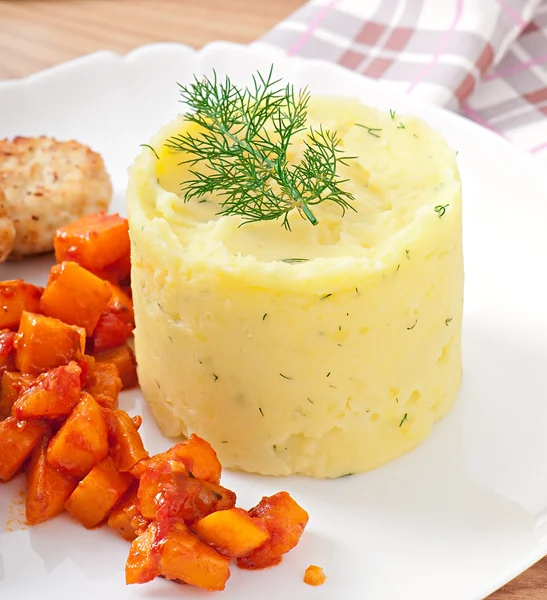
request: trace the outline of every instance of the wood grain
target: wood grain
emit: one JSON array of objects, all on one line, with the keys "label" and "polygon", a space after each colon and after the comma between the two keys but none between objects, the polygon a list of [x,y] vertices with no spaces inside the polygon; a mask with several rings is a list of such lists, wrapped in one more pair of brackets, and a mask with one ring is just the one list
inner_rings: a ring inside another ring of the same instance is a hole
[{"label": "wood grain", "polygon": [[109,49],[124,53],[146,43],[170,41],[178,41],[197,48],[213,40],[226,40],[246,43],[254,40],[303,4],[304,0],[31,0],[0,1],[0,71],[0,79],[22,77],[80,55],[103,49]]},{"label": "wood grain", "polygon": [[[0,79],[23,77],[35,72],[81,55],[104,49],[109,49],[123,53],[148,42],[178,41],[197,48],[213,40],[226,40],[246,43],[255,39],[303,4],[305,0],[32,0],[0,1],[0,75]],[[547,600],[547,557],[490,597],[489,600]]]}]

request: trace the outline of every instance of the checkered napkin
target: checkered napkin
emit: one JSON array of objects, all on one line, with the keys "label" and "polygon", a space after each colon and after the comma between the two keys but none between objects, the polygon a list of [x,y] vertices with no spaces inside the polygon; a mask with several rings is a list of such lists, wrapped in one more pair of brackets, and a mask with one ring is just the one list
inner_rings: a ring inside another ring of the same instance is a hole
[{"label": "checkered napkin", "polygon": [[290,55],[319,58],[338,63],[363,75],[391,82],[392,86],[427,101],[456,110],[525,149],[547,160],[547,0],[312,0],[265,35],[259,42],[282,48]]}]

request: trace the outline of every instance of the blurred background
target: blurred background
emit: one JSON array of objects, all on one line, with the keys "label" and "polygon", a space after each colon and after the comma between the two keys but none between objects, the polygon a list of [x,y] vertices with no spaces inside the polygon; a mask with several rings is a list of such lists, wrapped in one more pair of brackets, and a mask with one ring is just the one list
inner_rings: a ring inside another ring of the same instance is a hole
[{"label": "blurred background", "polygon": [[87,53],[107,48],[122,53],[144,44],[154,42],[176,41],[198,48],[213,40],[226,40],[246,43],[254,40],[304,4],[306,0],[31,0],[0,1],[0,79],[21,77]]}]

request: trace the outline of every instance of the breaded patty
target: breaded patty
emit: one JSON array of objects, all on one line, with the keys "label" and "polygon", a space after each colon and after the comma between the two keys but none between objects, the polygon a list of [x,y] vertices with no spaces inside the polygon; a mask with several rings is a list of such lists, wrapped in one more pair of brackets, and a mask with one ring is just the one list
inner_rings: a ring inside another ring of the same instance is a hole
[{"label": "breaded patty", "polygon": [[108,209],[112,195],[112,186],[101,156],[86,146],[75,141],[62,142],[43,136],[36,138],[17,137],[12,140],[0,140],[0,193],[0,232],[0,261],[10,258],[18,258],[53,250],[53,237],[56,229],[86,214]]}]

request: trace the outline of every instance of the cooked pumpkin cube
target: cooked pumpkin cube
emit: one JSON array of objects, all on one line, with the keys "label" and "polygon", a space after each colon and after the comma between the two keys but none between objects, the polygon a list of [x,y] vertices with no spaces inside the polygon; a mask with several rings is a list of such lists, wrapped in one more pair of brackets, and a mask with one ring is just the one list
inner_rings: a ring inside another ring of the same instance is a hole
[{"label": "cooked pumpkin cube", "polygon": [[128,472],[134,467],[136,463],[149,457],[148,453],[145,449],[140,435],[137,430],[131,418],[125,411],[119,410],[105,412],[109,432],[110,452],[117,469],[121,472]]},{"label": "cooked pumpkin cube", "polygon": [[135,357],[133,352],[127,344],[115,348],[104,352],[98,353],[94,355],[97,362],[104,363],[110,363],[115,364],[118,369],[119,377],[121,378],[123,389],[129,389],[136,386],[138,382]]},{"label": "cooked pumpkin cube", "polygon": [[16,332],[7,329],[0,331],[0,375],[7,370],[13,371],[15,368],[15,362],[14,364],[15,354],[14,344]]},{"label": "cooked pumpkin cube", "polygon": [[77,363],[71,361],[68,365],[58,367],[40,375],[25,391],[21,393],[13,406],[13,414],[19,419],[40,418],[55,419],[69,415],[80,400],[81,388],[80,376],[81,370]]},{"label": "cooked pumpkin cube", "polygon": [[122,382],[120,378],[117,366],[112,363],[106,363],[96,362],[93,368],[89,371],[88,380],[84,388],[88,393],[92,395],[101,406],[112,409],[117,408],[118,402],[118,396],[122,386]]},{"label": "cooked pumpkin cube", "polygon": [[145,532],[138,536],[132,543],[126,566],[126,584],[146,583],[161,575],[169,579],[194,585],[210,591],[218,591],[223,590],[230,575],[229,559],[219,554],[212,548],[198,539],[180,523],[174,524],[164,536],[160,537],[158,525],[152,521]]},{"label": "cooked pumpkin cube", "polygon": [[48,370],[68,363],[73,360],[77,361],[81,358],[85,345],[85,331],[80,328],[69,325],[57,319],[23,311],[20,323],[19,330],[14,343],[16,351],[15,358],[16,368],[23,373],[37,375]]},{"label": "cooked pumpkin cube", "polygon": [[223,510],[227,510],[235,507],[237,498],[235,492],[232,491],[218,484],[202,480],[202,485],[207,489],[212,491],[216,497],[216,501],[214,509],[216,511]]},{"label": "cooked pumpkin cube", "polygon": [[55,255],[58,262],[67,261],[75,261],[87,269],[92,270],[101,269],[115,262],[130,252],[130,245],[127,219],[121,217],[117,214],[106,214],[102,212],[86,215],[57,230],[54,240]]},{"label": "cooked pumpkin cube", "polygon": [[117,261],[101,269],[93,271],[97,276],[115,285],[121,285],[125,287],[130,284],[130,277],[131,267],[130,252],[128,252]]},{"label": "cooked pumpkin cube", "polygon": [[183,581],[188,584],[194,585],[209,591],[222,591],[230,575],[229,558],[223,556],[201,541],[185,528],[177,524],[161,542],[161,556],[159,566],[160,574],[168,579]]},{"label": "cooked pumpkin cube", "polygon": [[171,448],[171,452],[175,460],[183,462],[193,476],[213,483],[219,483],[221,474],[221,466],[216,453],[210,444],[202,438],[193,433],[188,439],[175,445]]},{"label": "cooked pumpkin cube", "polygon": [[296,546],[307,524],[309,517],[307,512],[297,504],[289,494],[283,491],[269,497],[263,497],[257,506],[249,511],[249,515],[262,521],[271,537],[259,548],[247,556],[238,559],[237,563],[240,567],[250,569],[258,569],[272,566],[280,562],[283,555]]},{"label": "cooked pumpkin cube", "polygon": [[112,293],[109,284],[74,262],[64,262],[51,268],[48,282],[40,301],[40,310],[44,315],[60,319],[66,323],[84,328],[87,336],[91,336],[101,315],[105,310]]},{"label": "cooked pumpkin cube", "polygon": [[74,490],[77,484],[76,480],[56,469],[49,464],[46,458],[49,439],[49,435],[44,435],[34,449],[27,469],[26,502],[26,520],[28,524],[36,524],[55,517],[63,512],[65,503]]},{"label": "cooked pumpkin cube", "polygon": [[34,375],[22,374],[17,371],[5,371],[2,376],[2,380],[0,396],[0,420],[6,418],[11,415],[13,406],[22,392],[28,388],[35,379]]},{"label": "cooked pumpkin cube", "polygon": [[107,457],[95,466],[91,470],[80,482],[65,504],[65,508],[74,518],[82,523],[87,528],[93,528],[103,522],[134,480],[128,473],[118,473],[111,457]]},{"label": "cooked pumpkin cube", "polygon": [[91,337],[90,342],[94,352],[103,352],[122,345],[126,342],[132,331],[132,327],[127,324],[119,315],[112,312],[104,312],[100,317]]},{"label": "cooked pumpkin cube", "polygon": [[95,358],[88,354],[84,354],[78,362],[81,369],[81,385],[83,390],[92,377],[95,369]]},{"label": "cooked pumpkin cube", "polygon": [[156,522],[151,522],[143,533],[137,536],[132,543],[126,564],[125,569],[126,584],[143,584],[151,581],[160,575],[159,566],[159,561],[161,549],[157,543],[158,531],[158,526]]},{"label": "cooked pumpkin cube", "polygon": [[119,535],[125,539],[131,541],[135,539],[139,534],[145,530],[148,525],[149,521],[143,517],[140,513],[137,496],[137,482],[134,482],[127,492],[123,499],[119,502],[111,512],[108,518],[108,525]]},{"label": "cooked pumpkin cube", "polygon": [[33,420],[25,421],[20,421],[13,417],[10,417],[0,422],[0,480],[7,481],[12,478],[30,455],[35,446],[37,445],[42,435],[46,433],[48,429],[46,422]]},{"label": "cooked pumpkin cube", "polygon": [[[163,506],[171,505],[174,509],[174,497],[183,498],[177,502],[182,505],[186,498],[183,494],[189,495],[192,490],[186,490],[185,485],[188,478],[182,465],[183,473],[176,473],[177,464],[173,465],[167,462],[162,462],[143,472],[139,480],[139,485],[137,494],[140,512],[146,519],[153,520],[158,520],[158,510]],[[212,494],[204,501],[208,501],[212,504],[215,499]],[[177,479],[180,474],[181,480],[179,484]],[[195,491],[192,497],[195,498]]]},{"label": "cooked pumpkin cube", "polygon": [[61,469],[73,477],[80,479],[84,478],[91,470],[97,464],[107,456],[109,448],[107,426],[101,408],[90,394],[83,392],[79,403],[51,441],[48,449],[47,458],[50,464],[57,468]]},{"label": "cooked pumpkin cube", "polygon": [[219,510],[205,517],[194,524],[193,529],[197,536],[203,541],[214,547],[220,553],[231,558],[237,558],[245,556],[258,548],[271,537],[260,519],[253,519],[245,510],[238,508],[233,508],[228,510]]},{"label": "cooked pumpkin cube", "polygon": [[107,311],[114,313],[122,319],[132,330],[135,325],[133,302],[129,295],[117,285],[111,285],[112,296],[107,306]]},{"label": "cooked pumpkin cube", "polygon": [[[212,483],[190,477],[184,472],[185,467],[176,461],[159,463],[156,468],[148,469],[141,475],[138,491],[139,506],[141,514],[147,519],[158,520],[165,518],[182,520],[186,523],[190,524],[217,510],[224,510],[235,506],[236,496],[232,491]],[[182,467],[182,472],[176,469]]]},{"label": "cooked pumpkin cube", "polygon": [[40,300],[43,288],[25,282],[21,279],[0,282],[0,329],[17,329],[23,311],[32,312],[38,312]]},{"label": "cooked pumpkin cube", "polygon": [[314,586],[318,586],[322,585],[325,581],[326,577],[322,568],[318,566],[314,565],[307,566],[304,576],[303,581],[309,585]]},{"label": "cooked pumpkin cube", "polygon": [[145,461],[136,465],[133,474],[138,477],[150,465],[159,461],[172,460],[182,463],[186,468],[188,473],[197,478],[214,483],[219,483],[221,475],[221,466],[216,453],[210,444],[205,440],[194,434],[192,434],[188,439],[175,445],[165,452],[156,455],[151,458],[149,462]]}]

